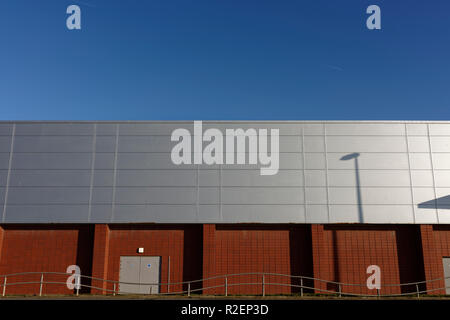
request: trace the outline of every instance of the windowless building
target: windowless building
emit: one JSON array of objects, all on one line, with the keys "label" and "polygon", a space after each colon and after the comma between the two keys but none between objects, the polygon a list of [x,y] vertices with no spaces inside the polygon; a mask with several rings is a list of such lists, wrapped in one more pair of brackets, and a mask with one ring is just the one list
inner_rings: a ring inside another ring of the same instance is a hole
[{"label": "windowless building", "polygon": [[[188,281],[203,279],[188,286],[193,290],[203,288],[203,294],[224,294],[223,276],[227,274],[227,294],[261,294],[261,275],[265,272],[265,294],[297,293],[300,279],[288,276],[305,276],[305,284],[316,292],[337,290],[333,282],[363,284],[344,288],[348,292],[371,293],[366,285],[368,265],[380,266],[382,285],[428,281],[420,287],[432,293],[445,293],[445,276],[450,276],[450,142],[450,122],[320,121],[209,121],[202,124],[201,149],[194,146],[196,134],[193,121],[175,122],[0,122],[0,276],[26,272],[66,272],[68,265],[79,265],[82,275],[129,283],[158,283],[154,285],[129,285],[84,278],[82,283],[95,287],[82,290],[93,293],[110,293],[113,289],[124,292],[163,293],[186,290]],[[204,160],[206,147],[213,141],[207,132],[226,135],[232,131],[244,137],[245,149],[227,150],[226,138],[210,156],[229,152],[244,153],[246,161],[208,163],[194,159]],[[174,163],[174,149],[184,138],[172,136],[176,129],[191,133],[192,147],[179,151],[178,156],[194,160]],[[269,166],[259,157],[257,162],[250,161],[253,153],[261,151],[264,146],[278,165],[273,174],[262,174],[261,168]],[[41,289],[35,284],[7,285],[7,293],[36,293]],[[40,274],[8,276],[8,283],[39,281]],[[45,293],[72,293],[64,284],[45,284]],[[395,294],[409,290],[408,286],[382,286],[382,293]],[[267,145],[260,144],[262,132],[268,132]],[[45,274],[46,280],[51,282],[57,275]],[[273,140],[274,129],[279,135]]]}]

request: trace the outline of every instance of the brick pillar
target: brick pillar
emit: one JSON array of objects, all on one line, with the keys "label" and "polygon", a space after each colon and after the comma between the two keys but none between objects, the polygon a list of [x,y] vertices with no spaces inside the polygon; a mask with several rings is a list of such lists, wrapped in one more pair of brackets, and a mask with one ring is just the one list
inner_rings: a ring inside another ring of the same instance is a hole
[{"label": "brick pillar", "polygon": [[[420,229],[422,248],[423,261],[424,265],[425,280],[428,281],[444,277],[444,272],[442,262],[442,256],[440,251],[434,240],[433,231],[433,225],[420,225]],[[445,287],[445,284],[443,280],[428,282],[426,285],[426,290],[431,290]],[[445,290],[435,290],[428,293],[430,294],[445,294]]]},{"label": "brick pillar", "polygon": [[[313,261],[313,277],[317,279],[330,280],[329,260],[329,256],[328,247],[326,241],[325,242],[324,226],[320,224],[312,224],[311,227],[312,247]],[[320,290],[327,290],[327,286],[325,282],[314,280],[314,293],[326,293]]]},{"label": "brick pillar", "polygon": [[[204,224],[203,227],[203,278],[207,278],[211,277],[216,276],[216,268],[215,245],[215,236],[216,226],[213,224]],[[203,288],[212,286],[217,285],[217,281],[213,279],[214,280],[209,280],[203,281]],[[203,294],[214,294],[218,292],[220,288],[216,289],[211,289],[203,290]]]},{"label": "brick pillar", "polygon": [[[98,278],[111,280],[113,279],[108,279],[108,272],[109,244],[109,238],[110,232],[109,228],[107,224],[96,224],[95,227],[94,242],[93,251],[92,274],[93,278]],[[93,280],[91,285],[98,288],[102,288],[102,290],[96,289],[92,289],[90,293],[97,294],[107,294],[105,288],[112,289],[113,285],[109,283],[107,287],[107,282],[97,280]],[[116,285],[116,291],[118,288]]]}]

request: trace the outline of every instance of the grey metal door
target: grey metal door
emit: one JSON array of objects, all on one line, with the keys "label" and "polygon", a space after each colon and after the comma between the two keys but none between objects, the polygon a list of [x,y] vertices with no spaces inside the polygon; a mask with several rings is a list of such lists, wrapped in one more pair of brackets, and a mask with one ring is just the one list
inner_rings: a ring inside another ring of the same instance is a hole
[{"label": "grey metal door", "polygon": [[444,276],[446,278],[445,280],[446,294],[450,294],[450,257],[443,257]]},{"label": "grey metal door", "polygon": [[159,293],[160,271],[160,257],[156,256],[120,256],[120,270],[119,281],[121,282],[119,285],[119,293],[125,294],[129,293],[146,294],[154,294]]},{"label": "grey metal door", "polygon": [[146,283],[152,285],[141,285],[141,293],[148,294],[155,294],[159,293],[160,271],[160,257],[142,256],[140,263],[140,283]]}]

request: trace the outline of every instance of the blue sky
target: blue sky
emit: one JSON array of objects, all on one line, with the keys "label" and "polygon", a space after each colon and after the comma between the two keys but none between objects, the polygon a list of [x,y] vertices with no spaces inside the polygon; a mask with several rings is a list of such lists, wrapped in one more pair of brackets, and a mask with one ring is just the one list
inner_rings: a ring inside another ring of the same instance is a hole
[{"label": "blue sky", "polygon": [[[0,120],[233,120],[450,120],[450,1],[318,0],[305,1],[195,0],[191,1],[153,0],[108,1],[22,0],[1,0],[0,5]],[[79,4],[82,14],[82,30],[66,29],[66,8],[71,4]],[[366,29],[366,9],[371,3],[381,7],[382,30]]]}]

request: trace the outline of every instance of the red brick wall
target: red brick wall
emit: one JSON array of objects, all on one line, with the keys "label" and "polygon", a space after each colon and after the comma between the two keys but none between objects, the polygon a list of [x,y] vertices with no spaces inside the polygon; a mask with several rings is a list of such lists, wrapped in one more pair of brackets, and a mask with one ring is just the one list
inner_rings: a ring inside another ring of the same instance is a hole
[{"label": "red brick wall", "polygon": [[[216,225],[212,224],[203,224],[203,251],[202,278],[207,279],[211,278],[216,276],[216,258],[215,254],[216,250],[215,234],[216,230]],[[221,284],[218,279],[213,279],[209,280],[205,280],[201,283],[203,288],[207,288],[215,286]],[[214,289],[206,289],[202,291],[205,294],[213,294],[218,290]]]},{"label": "red brick wall", "polygon": [[[332,281],[365,284],[367,279],[366,269],[370,264],[380,265],[382,284],[413,282],[443,277],[442,256],[450,256],[450,226],[378,225],[265,225],[251,224],[229,225],[104,225],[3,225],[4,232],[0,227],[0,274],[16,272],[41,271],[65,272],[68,265],[75,264],[80,266],[83,274],[106,279],[119,280],[120,257],[137,255],[137,247],[145,247],[144,255],[161,257],[161,283],[168,282],[168,256],[171,260],[170,275],[171,282],[187,281],[227,274],[250,272],[277,273],[310,276]],[[229,294],[262,294],[262,285],[251,285],[233,286],[237,282],[261,282],[261,276],[229,277]],[[7,293],[25,293],[38,294],[39,284],[8,287]],[[265,294],[298,292],[299,289],[267,284]],[[43,293],[72,293],[63,285],[45,285]],[[266,276],[265,283],[277,282],[299,284],[299,280],[290,280],[284,277]],[[224,278],[192,284],[191,290],[202,286],[223,285]],[[112,289],[112,284],[103,287],[103,282],[91,282],[100,289],[91,293],[105,293],[105,288]],[[367,288],[344,287],[343,291],[368,293]],[[14,281],[39,281],[40,275],[14,279]],[[381,294],[400,293],[398,288],[383,288]],[[171,287],[171,291],[187,290],[187,285],[176,284]],[[208,294],[224,294],[224,288],[203,291]],[[316,281],[315,285],[325,289],[335,290],[336,288]],[[65,282],[67,277],[53,278],[48,276],[44,279]],[[428,289],[442,287],[443,283],[428,284]],[[162,285],[161,292],[167,292],[167,285]],[[416,289],[404,287],[403,292]],[[91,283],[83,278],[83,284]]]},{"label": "red brick wall", "polygon": [[[366,270],[369,265],[378,265],[381,269],[381,284],[396,284],[423,280],[423,275],[420,258],[419,235],[417,226],[401,226],[397,225],[381,226],[359,225],[355,226],[343,225],[312,225],[312,231],[314,270],[315,278],[338,282],[363,284],[363,287],[349,286],[343,286],[341,291],[346,292],[366,294],[376,294],[376,290],[370,290],[365,286],[368,276]],[[415,290],[415,288],[406,287],[402,290],[398,287],[382,287],[380,294],[392,294]],[[338,291],[338,286],[317,281],[314,286],[323,290]]]},{"label": "red brick wall", "polygon": [[[217,225],[215,226],[205,226],[205,240],[204,276],[221,275],[243,273],[262,273],[293,274],[311,276],[312,263],[309,238],[309,228],[305,226],[275,225]],[[241,276],[228,276],[228,294],[262,294],[262,288],[261,284],[233,285],[239,283],[262,283],[262,275],[245,275]],[[288,286],[270,285],[270,283],[280,283],[288,285],[292,282],[289,277],[266,275],[265,280],[265,294],[286,293],[291,293],[291,288]],[[207,285],[219,285],[224,284],[224,277],[216,280],[206,282]],[[207,293],[223,294],[225,291],[224,287],[208,291]]]},{"label": "red brick wall", "polygon": [[108,225],[104,224],[96,224],[95,227],[93,249],[92,272],[92,277],[97,279],[92,279],[92,287],[90,291],[93,294],[101,294],[112,293],[106,291],[107,282],[98,279],[108,279],[109,246],[109,238],[110,230]]},{"label": "red brick wall", "polygon": [[[429,294],[445,294],[445,289],[437,290],[435,289],[444,288],[445,284],[444,280],[437,280],[444,277],[443,257],[450,257],[450,226],[444,226],[420,225],[423,254],[425,276],[426,280],[431,282],[427,282],[427,290],[434,290]],[[436,280],[438,281],[430,281],[432,280]]]},{"label": "red brick wall", "polygon": [[[4,231],[2,251],[0,263],[0,274],[7,274],[25,272],[60,272],[65,273],[68,265],[79,265],[83,274],[91,274],[92,243],[90,226],[67,226],[63,225],[43,226],[9,225],[4,225]],[[39,294],[39,283],[35,284],[30,284],[7,286],[6,294]],[[74,293],[63,284],[48,284],[43,286],[43,294],[69,294]],[[6,283],[40,281],[40,274],[21,276],[9,276]],[[44,281],[66,282],[67,275],[44,275]]]},{"label": "red brick wall", "polygon": [[[201,273],[202,259],[201,252],[202,244],[201,240],[202,232],[201,226],[191,225],[109,225],[109,239],[108,262],[106,268],[107,272],[103,276],[112,280],[119,280],[120,266],[120,256],[161,256],[161,271],[160,276],[162,285],[159,292],[165,293],[168,289],[167,283],[169,279],[168,275],[169,267],[169,256],[170,258],[170,283],[201,279]],[[187,289],[187,285],[178,284],[170,285],[170,292],[176,292]],[[136,250],[140,247],[144,248],[144,254],[138,254]],[[113,290],[113,285],[108,283],[107,288]],[[200,286],[198,284],[191,287],[192,290]]]}]

